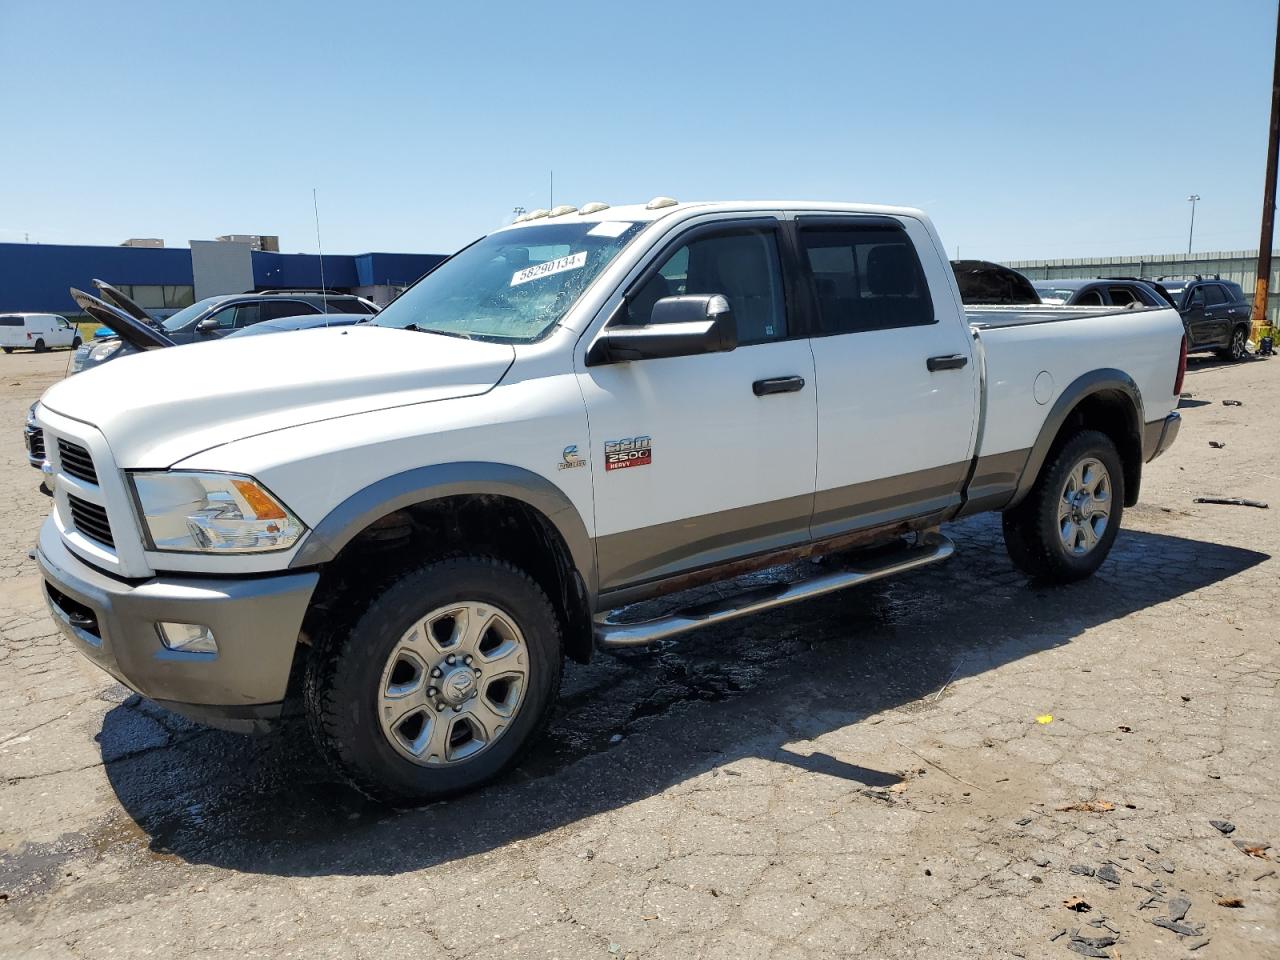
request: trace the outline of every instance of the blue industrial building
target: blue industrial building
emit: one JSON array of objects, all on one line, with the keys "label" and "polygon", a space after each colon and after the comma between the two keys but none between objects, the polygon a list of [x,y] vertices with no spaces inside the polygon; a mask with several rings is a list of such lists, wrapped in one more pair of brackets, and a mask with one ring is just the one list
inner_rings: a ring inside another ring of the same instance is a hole
[{"label": "blue industrial building", "polygon": [[72,286],[93,292],[92,280],[97,277],[118,287],[150,312],[163,316],[204,297],[255,290],[324,288],[363,295],[383,304],[445,258],[438,254],[368,253],[353,255],[324,254],[322,267],[320,255],[275,253],[253,250],[248,243],[192,240],[190,248],[171,248],[0,243],[0,312],[49,312],[73,316],[79,311],[67,292]]}]

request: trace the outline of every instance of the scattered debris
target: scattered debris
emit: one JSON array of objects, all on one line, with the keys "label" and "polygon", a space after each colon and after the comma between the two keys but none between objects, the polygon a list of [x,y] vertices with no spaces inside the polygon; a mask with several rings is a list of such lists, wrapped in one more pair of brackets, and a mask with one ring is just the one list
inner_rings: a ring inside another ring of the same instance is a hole
[{"label": "scattered debris", "polygon": [[1067,943],[1068,949],[1072,951],[1087,957],[1104,958],[1109,958],[1111,955],[1102,949],[1093,947],[1082,940],[1074,939]]},{"label": "scattered debris", "polygon": [[1100,813],[1110,812],[1115,810],[1115,805],[1109,801],[1092,799],[1091,800],[1083,801],[1056,808],[1059,812],[1077,812]]},{"label": "scattered debris", "polygon": [[1180,896],[1169,899],[1168,910],[1168,915],[1170,920],[1175,921],[1181,921],[1187,914],[1192,904],[1191,899]]},{"label": "scattered debris", "polygon": [[1038,867],[1043,868],[1047,868],[1050,864],[1049,858],[1042,856],[1037,856],[1032,858],[1032,862]]},{"label": "scattered debris", "polygon": [[1162,917],[1156,917],[1151,922],[1155,925],[1171,931],[1182,936],[1196,936],[1200,935],[1201,931],[1187,924],[1175,921]]},{"label": "scattered debris", "polygon": [[1119,732],[1126,733],[1132,732],[1132,727],[1125,725],[1119,725],[1117,728]]},{"label": "scattered debris", "polygon": [[1028,816],[1015,821],[1017,826],[1024,827],[1028,825],[1032,822],[1033,818],[1034,817]]},{"label": "scattered debris", "polygon": [[1253,878],[1253,882],[1258,882],[1269,877],[1275,876],[1276,872],[1275,870],[1269,870]]},{"label": "scattered debris", "polygon": [[1232,497],[1197,497],[1192,501],[1196,503],[1230,505],[1254,507],[1261,509],[1269,509],[1267,502],[1252,499]]},{"label": "scattered debris", "polygon": [[1189,947],[1189,950],[1194,951],[1199,949],[1205,946],[1210,942],[1211,938],[1206,937],[1204,940]]},{"label": "scattered debris", "polygon": [[1079,896],[1073,896],[1063,901],[1063,906],[1072,911],[1080,913],[1089,912],[1092,908],[1091,904]]},{"label": "scattered debris", "polygon": [[1115,866],[1110,864],[1105,864],[1096,871],[1096,876],[1099,880],[1116,885],[1120,884],[1121,878]]},{"label": "scattered debris", "polygon": [[1240,908],[1244,906],[1244,902],[1242,898],[1236,897],[1221,897],[1215,899],[1215,903],[1219,906],[1227,908]]},{"label": "scattered debris", "polygon": [[1047,725],[1052,723],[1054,719],[1053,715],[1046,714],[1035,717],[1036,724]]},{"label": "scattered debris", "polygon": [[1260,841],[1252,841],[1234,840],[1233,843],[1241,852],[1249,856],[1264,860],[1269,858],[1265,853],[1272,846],[1268,843]]},{"label": "scattered debris", "polygon": [[1223,835],[1228,835],[1235,831],[1235,825],[1229,821],[1221,820],[1209,820],[1210,825],[1219,830]]},{"label": "scattered debris", "polygon": [[1053,936],[1049,937],[1049,942],[1054,942],[1060,938],[1066,935],[1067,931],[1065,928],[1058,930]]},{"label": "scattered debris", "polygon": [[1095,869],[1086,865],[1077,864],[1072,864],[1069,869],[1072,874],[1083,876],[1095,876]]},{"label": "scattered debris", "polygon": [[1225,448],[1226,445],[1225,442],[1212,440],[1208,442],[1211,448],[1220,449]]},{"label": "scattered debris", "polygon": [[1243,405],[1242,401],[1236,400],[1227,400],[1222,400],[1222,405],[1227,406],[1234,406],[1238,407]]}]

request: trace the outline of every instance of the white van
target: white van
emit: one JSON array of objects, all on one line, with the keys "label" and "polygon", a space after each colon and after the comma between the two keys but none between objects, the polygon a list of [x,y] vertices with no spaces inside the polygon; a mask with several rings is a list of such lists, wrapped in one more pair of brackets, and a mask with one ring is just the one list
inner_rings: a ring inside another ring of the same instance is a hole
[{"label": "white van", "polygon": [[0,314],[0,348],[6,354],[11,354],[15,349],[28,348],[39,353],[54,347],[78,347],[82,341],[77,328],[60,315],[43,313]]}]

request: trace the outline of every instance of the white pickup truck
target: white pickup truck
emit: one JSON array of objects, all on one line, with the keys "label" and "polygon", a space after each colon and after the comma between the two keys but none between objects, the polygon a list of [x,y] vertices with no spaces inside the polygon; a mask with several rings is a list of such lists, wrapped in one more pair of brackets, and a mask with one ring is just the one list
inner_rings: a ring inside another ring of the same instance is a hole
[{"label": "white pickup truck", "polygon": [[[140,353],[52,386],[37,408],[55,501],[37,549],[52,614],[81,653],[140,693],[199,721],[247,732],[269,728],[296,691],[322,750],[359,789],[393,802],[416,802],[472,788],[512,766],[544,724],[558,691],[563,659],[660,638],[938,561],[952,551],[939,525],[981,511],[1002,511],[1009,554],[1020,569],[1049,582],[1089,576],[1112,548],[1125,506],[1137,501],[1143,466],[1174,441],[1186,348],[1177,311],[1050,307],[965,309],[936,231],[919,210],[838,203],[679,203],[661,197],[645,205],[541,210],[462,249],[365,325]],[[808,557],[810,578],[783,581],[639,621],[616,612],[638,601]]]}]

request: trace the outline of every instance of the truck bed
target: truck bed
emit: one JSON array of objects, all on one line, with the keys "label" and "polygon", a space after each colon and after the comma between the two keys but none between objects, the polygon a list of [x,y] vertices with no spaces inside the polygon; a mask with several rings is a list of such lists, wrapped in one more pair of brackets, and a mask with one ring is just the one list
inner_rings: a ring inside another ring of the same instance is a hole
[{"label": "truck bed", "polygon": [[977,329],[990,329],[1029,324],[1045,323],[1112,315],[1132,315],[1172,308],[1166,307],[1140,307],[1033,305],[999,305],[965,306],[965,315],[971,326]]}]

